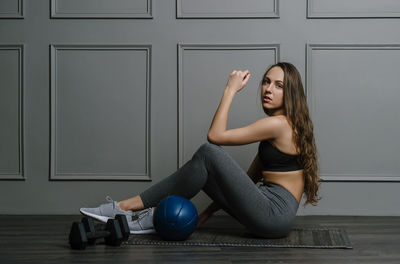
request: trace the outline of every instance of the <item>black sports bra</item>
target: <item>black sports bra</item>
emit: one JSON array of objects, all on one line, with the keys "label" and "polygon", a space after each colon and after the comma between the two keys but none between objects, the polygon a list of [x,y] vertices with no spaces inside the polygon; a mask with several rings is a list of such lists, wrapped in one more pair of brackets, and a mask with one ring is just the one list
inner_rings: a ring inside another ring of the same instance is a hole
[{"label": "black sports bra", "polygon": [[282,152],[272,145],[269,140],[264,140],[260,142],[258,149],[258,155],[261,161],[262,165],[262,170],[271,171],[293,171],[303,169],[298,160],[299,155],[286,154]]}]

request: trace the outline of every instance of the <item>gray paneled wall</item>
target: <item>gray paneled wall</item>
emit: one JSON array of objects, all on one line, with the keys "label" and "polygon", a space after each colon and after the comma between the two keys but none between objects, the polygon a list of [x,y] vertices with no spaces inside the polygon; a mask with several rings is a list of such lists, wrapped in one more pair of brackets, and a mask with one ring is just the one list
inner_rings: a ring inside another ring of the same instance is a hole
[{"label": "gray paneled wall", "polygon": [[23,0],[3,0],[1,1],[0,2],[0,18],[23,18]]},{"label": "gray paneled wall", "polygon": [[359,18],[386,18],[390,18],[391,17],[396,18],[400,17],[400,2],[396,0],[334,0],[308,0],[308,4],[307,9],[309,18],[348,18],[352,17]]},{"label": "gray paneled wall", "polygon": [[[266,68],[277,61],[290,61],[297,66],[303,78],[315,130],[322,178],[321,193],[323,200],[315,207],[301,207],[298,214],[379,215],[400,215],[398,196],[400,173],[397,137],[400,133],[399,107],[396,99],[400,97],[399,89],[400,35],[394,33],[399,26],[400,3],[394,0],[317,0],[258,0],[244,1],[145,0],[141,1],[71,0],[5,0],[0,2],[0,214],[63,214],[78,213],[78,207],[102,204],[107,194],[118,200],[132,196],[174,172],[187,161],[204,141],[230,72],[235,69],[249,69],[252,75],[247,87],[236,95],[229,115],[228,128],[244,126],[264,116],[259,97],[259,82]],[[224,147],[246,171],[256,153],[258,143],[249,145]],[[200,211],[211,201],[203,192],[193,199]]]},{"label": "gray paneled wall", "polygon": [[3,122],[0,132],[0,179],[8,179],[19,180],[24,179],[23,166],[23,114],[22,101],[23,95],[22,91],[23,83],[23,45],[0,45],[0,79],[2,83],[0,91],[0,118]]},{"label": "gray paneled wall", "polygon": [[400,61],[400,45],[312,45],[308,46],[307,73],[307,83],[309,103],[316,133],[318,137],[317,143],[320,156],[321,172],[321,177],[326,180],[387,181],[400,181],[400,166],[398,152],[400,148],[400,142],[397,138],[400,133],[400,106],[397,100],[400,96],[399,86],[395,85],[400,72],[397,65]]},{"label": "gray paneled wall", "polygon": [[278,0],[267,0],[269,1],[251,0],[244,1],[238,0],[205,0],[201,1],[191,0],[177,0],[177,18],[268,18],[279,17]]},{"label": "gray paneled wall", "polygon": [[150,179],[149,166],[149,111],[151,46],[100,46],[96,45],[88,46],[74,45],[64,46],[52,45],[51,50],[51,113],[52,117],[51,146],[51,179],[77,179],[146,180]]},{"label": "gray paneled wall", "polygon": [[52,9],[51,17],[56,18],[152,18],[152,10],[151,6],[152,0],[131,1],[121,0],[115,0],[111,1],[105,0],[51,0],[51,11]]}]

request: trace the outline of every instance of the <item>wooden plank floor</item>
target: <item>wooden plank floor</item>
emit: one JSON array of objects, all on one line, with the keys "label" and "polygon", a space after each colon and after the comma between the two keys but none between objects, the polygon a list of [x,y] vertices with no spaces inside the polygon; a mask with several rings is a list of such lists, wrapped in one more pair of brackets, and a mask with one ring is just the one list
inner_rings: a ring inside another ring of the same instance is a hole
[{"label": "wooden plank floor", "polygon": [[[0,263],[111,263],[115,264],[124,263],[205,263],[209,264],[218,263],[346,263],[393,263],[400,264],[400,217],[366,217],[332,216],[298,216],[295,223],[295,227],[313,227],[317,226],[328,227],[342,227],[346,229],[354,249],[312,249],[290,248],[253,248],[231,247],[172,247],[140,246],[125,245],[117,248],[101,245],[91,246],[82,251],[70,250],[67,239],[72,221],[79,221],[82,216],[8,216],[2,215],[0,219]],[[222,227],[234,227],[240,225],[235,220],[228,216],[214,216],[203,226]]]}]

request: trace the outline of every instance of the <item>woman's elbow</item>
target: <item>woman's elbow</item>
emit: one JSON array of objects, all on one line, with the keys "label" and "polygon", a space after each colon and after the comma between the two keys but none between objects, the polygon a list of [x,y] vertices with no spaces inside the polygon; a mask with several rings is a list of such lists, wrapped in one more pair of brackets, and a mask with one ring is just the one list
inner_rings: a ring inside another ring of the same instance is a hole
[{"label": "woman's elbow", "polygon": [[214,138],[212,134],[208,133],[207,136],[207,141],[214,144],[218,144],[215,138]]}]

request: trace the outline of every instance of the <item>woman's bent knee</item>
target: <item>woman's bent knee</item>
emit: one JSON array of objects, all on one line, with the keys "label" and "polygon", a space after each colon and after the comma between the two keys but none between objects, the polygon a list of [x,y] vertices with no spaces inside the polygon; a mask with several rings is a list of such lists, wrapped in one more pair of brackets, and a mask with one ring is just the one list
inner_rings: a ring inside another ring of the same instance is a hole
[{"label": "woman's bent knee", "polygon": [[199,150],[202,151],[208,152],[214,150],[222,150],[222,147],[213,143],[212,143],[208,141],[204,143],[200,146]]},{"label": "woman's bent knee", "polygon": [[200,146],[195,153],[194,152],[193,158],[197,157],[201,157],[203,158],[207,156],[208,157],[223,150],[223,148],[221,146],[211,143],[207,141]]}]

